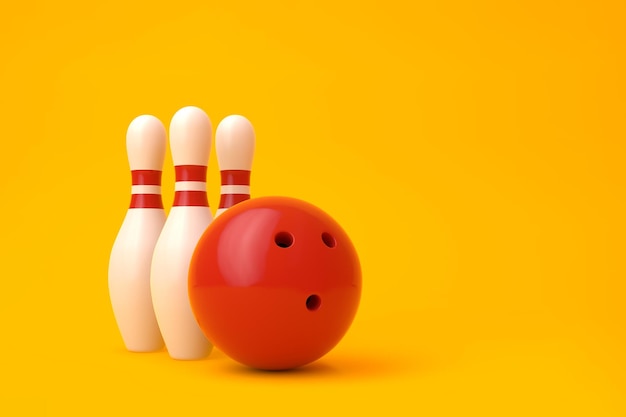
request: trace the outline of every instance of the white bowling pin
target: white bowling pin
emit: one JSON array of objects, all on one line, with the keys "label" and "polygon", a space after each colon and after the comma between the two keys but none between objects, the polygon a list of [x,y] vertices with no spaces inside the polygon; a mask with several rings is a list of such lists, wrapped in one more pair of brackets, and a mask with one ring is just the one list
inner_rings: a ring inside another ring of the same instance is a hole
[{"label": "white bowling pin", "polygon": [[220,204],[216,214],[216,217],[232,206],[246,200],[250,199],[250,177],[255,147],[255,133],[251,124],[245,117],[238,115],[230,115],[223,119],[218,126],[216,132],[216,153],[221,176],[221,195]]},{"label": "white bowling pin", "polygon": [[200,359],[208,355],[213,346],[206,338],[199,327],[192,312],[188,295],[188,272],[191,258],[197,242],[212,220],[206,192],[206,172],[211,148],[212,128],[209,118],[200,108],[190,106],[180,109],[173,117],[170,124],[170,145],[176,178],[174,202],[155,248],[151,268],[151,289],[154,307],[158,323],[170,356],[175,359],[186,360]]},{"label": "white bowling pin", "polygon": [[134,119],[128,127],[126,139],[128,158],[132,176],[131,203],[113,246],[110,256],[108,278],[110,298],[116,320],[127,350],[139,352],[157,351],[164,346],[153,308],[150,285],[150,267],[154,248],[166,219],[161,196],[161,177],[166,148],[166,133],[163,125],[155,116],[143,115]]}]

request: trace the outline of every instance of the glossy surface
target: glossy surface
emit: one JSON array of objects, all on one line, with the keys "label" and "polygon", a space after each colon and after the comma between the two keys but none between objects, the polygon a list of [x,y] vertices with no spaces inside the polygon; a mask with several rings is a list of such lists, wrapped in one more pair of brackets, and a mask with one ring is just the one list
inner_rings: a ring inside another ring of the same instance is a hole
[{"label": "glossy surface", "polygon": [[328,214],[307,202],[285,197],[262,197],[243,202],[231,208],[214,221],[200,239],[191,261],[189,276],[189,293],[192,309],[200,326],[210,340],[221,350],[235,360],[252,367],[271,370],[295,368],[311,362],[323,356],[339,342],[350,326],[358,308],[361,291],[361,271],[357,254],[347,234]]}]

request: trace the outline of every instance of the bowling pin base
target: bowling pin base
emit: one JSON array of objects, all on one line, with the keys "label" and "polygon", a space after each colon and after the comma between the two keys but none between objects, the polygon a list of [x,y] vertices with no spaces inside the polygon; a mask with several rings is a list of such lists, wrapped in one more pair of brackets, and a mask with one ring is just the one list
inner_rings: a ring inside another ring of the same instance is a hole
[{"label": "bowling pin base", "polygon": [[130,352],[135,353],[152,353],[162,351],[165,346],[163,343],[159,345],[125,345],[126,349]]},{"label": "bowling pin base", "polygon": [[118,327],[127,350],[134,352],[152,352],[160,350],[165,346],[161,335],[153,308],[150,285],[150,269],[153,250],[165,220],[165,212],[161,209],[151,209],[133,208],[128,211],[117,238],[112,248],[109,266],[109,291],[111,303]]},{"label": "bowling pin base", "polygon": [[188,271],[191,257],[196,244],[201,235],[211,222],[212,216],[209,207],[173,206],[154,250],[151,272],[151,293],[157,321],[170,356],[174,359],[181,360],[194,360],[201,359],[209,355],[212,345],[206,338],[197,323],[190,306],[188,292]]},{"label": "bowling pin base", "polygon": [[208,357],[212,351],[213,347],[214,346],[210,345],[204,349],[200,351],[192,352],[173,352],[175,353],[168,352],[170,357],[175,360],[186,361],[202,360]]}]

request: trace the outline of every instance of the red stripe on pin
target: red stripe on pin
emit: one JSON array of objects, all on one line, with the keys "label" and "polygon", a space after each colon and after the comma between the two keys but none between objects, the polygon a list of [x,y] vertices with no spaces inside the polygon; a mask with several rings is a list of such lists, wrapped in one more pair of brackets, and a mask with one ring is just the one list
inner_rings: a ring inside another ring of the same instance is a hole
[{"label": "red stripe on pin", "polygon": [[160,194],[132,194],[130,206],[130,209],[139,208],[148,208],[163,209],[162,198]]},{"label": "red stripe on pin", "polygon": [[208,207],[208,200],[207,195],[205,191],[176,191],[173,206],[201,206]]},{"label": "red stripe on pin", "polygon": [[161,185],[161,178],[162,172],[157,170],[131,170],[132,180],[132,185]]},{"label": "red stripe on pin", "polygon": [[222,194],[221,196],[219,208],[229,208],[237,204],[250,199],[250,194]]},{"label": "red stripe on pin", "polygon": [[250,175],[251,171],[247,170],[223,170],[219,173],[221,173],[221,185],[250,185]]},{"label": "red stripe on pin", "polygon": [[176,181],[197,181],[206,182],[207,166],[195,165],[180,165],[175,167],[175,175]]}]

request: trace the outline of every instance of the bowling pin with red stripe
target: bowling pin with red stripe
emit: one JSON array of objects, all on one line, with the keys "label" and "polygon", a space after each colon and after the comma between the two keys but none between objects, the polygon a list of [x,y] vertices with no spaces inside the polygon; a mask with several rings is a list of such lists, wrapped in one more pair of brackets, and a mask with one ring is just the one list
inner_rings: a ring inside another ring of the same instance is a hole
[{"label": "bowling pin with red stripe", "polygon": [[216,214],[216,217],[232,206],[246,200],[250,199],[250,177],[255,147],[255,133],[251,124],[245,117],[238,115],[232,115],[223,119],[218,126],[216,132],[216,151],[221,177],[221,195],[220,204]]},{"label": "bowling pin with red stripe", "polygon": [[153,250],[166,220],[161,194],[161,177],[166,148],[166,133],[163,125],[155,116],[143,115],[134,119],[128,127],[126,138],[128,158],[132,177],[132,194],[130,206],[114,243],[110,256],[108,278],[110,298],[116,320],[125,345],[129,351],[143,352],[156,351],[164,346],[153,308],[150,286],[150,272]]},{"label": "bowling pin with red stripe", "polygon": [[206,189],[206,175],[211,146],[212,128],[209,118],[200,108],[190,106],[180,109],[173,117],[170,124],[170,145],[176,178],[174,202],[155,248],[152,261],[151,274],[151,290],[154,307],[158,323],[170,356],[175,359],[186,360],[200,359],[208,355],[213,346],[206,338],[199,327],[192,312],[188,295],[188,271],[191,258],[197,242],[212,220],[212,215],[209,207]]}]

